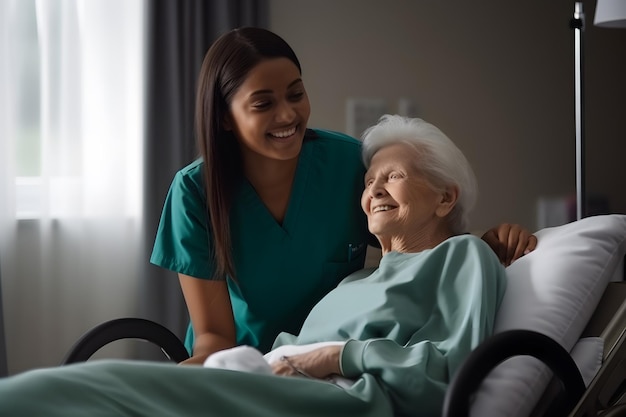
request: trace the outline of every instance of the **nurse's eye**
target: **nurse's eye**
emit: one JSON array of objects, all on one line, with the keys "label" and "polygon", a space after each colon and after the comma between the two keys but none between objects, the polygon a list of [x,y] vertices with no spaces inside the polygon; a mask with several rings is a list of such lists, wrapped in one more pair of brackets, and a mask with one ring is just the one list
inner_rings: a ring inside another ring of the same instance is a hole
[{"label": "nurse's eye", "polygon": [[268,100],[262,100],[264,101],[259,101],[252,103],[252,108],[256,110],[264,110],[270,108],[272,104],[272,102]]},{"label": "nurse's eye", "polygon": [[304,95],[304,92],[297,92],[289,95],[289,99],[294,102],[297,102],[303,99]]}]

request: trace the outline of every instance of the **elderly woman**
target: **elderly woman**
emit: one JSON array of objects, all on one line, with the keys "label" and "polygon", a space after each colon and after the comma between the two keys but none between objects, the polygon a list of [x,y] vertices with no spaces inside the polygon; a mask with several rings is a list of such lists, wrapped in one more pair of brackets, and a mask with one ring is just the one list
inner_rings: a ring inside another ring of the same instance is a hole
[{"label": "elderly woman", "polygon": [[[369,275],[363,271],[350,275],[314,307],[297,336],[283,333],[274,341],[275,352],[281,352],[264,374],[202,367],[123,361],[96,361],[54,369],[34,371],[0,380],[0,415],[93,416],[144,415],[216,416],[221,415],[383,416],[403,415],[440,416],[445,391],[453,374],[469,353],[490,334],[506,286],[504,268],[488,245],[477,237],[465,233],[468,212],[474,204],[476,188],[473,172],[460,150],[436,127],[421,120],[387,115],[364,134],[363,155],[367,170],[362,202],[370,230],[379,240],[383,251],[380,266]],[[295,347],[305,353],[288,354]]]}]

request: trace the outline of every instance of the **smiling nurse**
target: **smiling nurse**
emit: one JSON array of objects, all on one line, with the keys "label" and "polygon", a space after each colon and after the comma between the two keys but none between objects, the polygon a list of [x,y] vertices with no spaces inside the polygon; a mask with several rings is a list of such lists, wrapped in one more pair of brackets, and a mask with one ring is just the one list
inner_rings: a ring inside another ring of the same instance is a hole
[{"label": "smiling nurse", "polygon": [[[364,266],[367,244],[378,244],[367,229],[367,222],[360,205],[365,169],[361,160],[361,141],[340,133],[307,128],[310,106],[297,56],[284,40],[272,32],[258,28],[239,28],[222,35],[207,52],[199,76],[196,107],[196,133],[202,157],[179,171],[173,180],[165,202],[151,258],[152,263],[177,272],[191,320],[185,344],[193,356],[184,363],[202,363],[210,353],[238,345],[249,345],[266,352],[280,331],[297,334],[307,314],[315,303],[336,286],[341,279]],[[487,232],[483,237],[505,264],[535,247],[536,238],[518,225],[502,224]]]}]

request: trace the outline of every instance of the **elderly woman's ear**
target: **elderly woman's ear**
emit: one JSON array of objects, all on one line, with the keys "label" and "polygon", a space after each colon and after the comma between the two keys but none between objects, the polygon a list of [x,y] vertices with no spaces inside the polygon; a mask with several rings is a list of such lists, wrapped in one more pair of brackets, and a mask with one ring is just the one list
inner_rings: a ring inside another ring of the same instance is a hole
[{"label": "elderly woman's ear", "polygon": [[441,218],[446,217],[452,210],[456,204],[458,199],[459,193],[459,189],[455,186],[450,186],[441,194],[441,198],[438,206],[436,210],[436,214]]}]

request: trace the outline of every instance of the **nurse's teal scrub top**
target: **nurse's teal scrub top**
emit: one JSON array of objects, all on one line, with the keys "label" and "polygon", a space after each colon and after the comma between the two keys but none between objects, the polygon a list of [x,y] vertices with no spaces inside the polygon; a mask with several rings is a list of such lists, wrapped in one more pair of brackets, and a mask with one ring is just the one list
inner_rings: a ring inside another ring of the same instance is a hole
[{"label": "nurse's teal scrub top", "polygon": [[[234,265],[237,281],[227,278],[235,322],[238,345],[250,345],[264,352],[270,350],[276,336],[282,331],[297,334],[306,316],[316,302],[337,285],[342,278],[364,266],[367,244],[372,241],[360,203],[365,169],[361,161],[361,141],[339,133],[322,130],[308,130],[300,155],[288,208],[282,225],[276,222],[247,180],[243,180],[235,195],[230,215]],[[206,210],[206,196],[203,185],[203,160],[197,160],[176,173],[166,198],[150,262],[156,265],[200,279],[211,279],[213,270],[210,231]],[[193,345],[193,332],[190,325],[185,344],[190,353]]]}]

